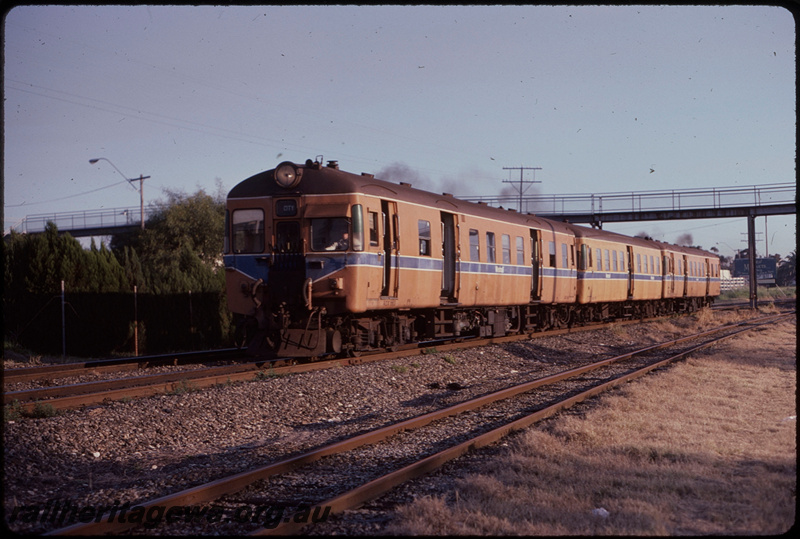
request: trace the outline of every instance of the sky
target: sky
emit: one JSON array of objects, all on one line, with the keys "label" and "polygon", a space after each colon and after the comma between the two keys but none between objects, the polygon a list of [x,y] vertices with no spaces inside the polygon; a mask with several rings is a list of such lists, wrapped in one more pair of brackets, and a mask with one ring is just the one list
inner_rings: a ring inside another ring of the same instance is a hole
[{"label": "sky", "polygon": [[[739,187],[796,181],[795,21],[790,11],[771,6],[65,6],[14,6],[4,17],[4,231],[32,214],[138,207],[140,194],[126,179],[150,176],[143,184],[145,204],[166,199],[166,192],[226,192],[243,179],[288,160],[302,163],[319,155],[339,162],[340,168],[463,197],[517,192],[507,181],[520,176],[511,167],[536,167],[527,194],[576,194],[647,190]],[[746,247],[747,218],[607,224],[603,228],[629,235],[645,232],[657,240],[718,248],[724,256]],[[758,254],[789,254],[796,246],[795,215],[756,219]]]}]

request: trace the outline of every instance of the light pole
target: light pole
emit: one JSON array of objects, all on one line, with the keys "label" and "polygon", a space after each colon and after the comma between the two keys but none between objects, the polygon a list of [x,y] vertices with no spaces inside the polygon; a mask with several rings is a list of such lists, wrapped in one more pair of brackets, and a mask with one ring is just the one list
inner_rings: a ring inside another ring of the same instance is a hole
[{"label": "light pole", "polygon": [[[140,194],[140,206],[141,226],[141,230],[145,229],[144,207],[143,188],[143,181],[151,177],[141,175],[138,179],[140,186],[138,190]],[[94,158],[89,160],[90,164],[94,164],[101,160],[108,162],[121,176],[132,184],[137,179],[131,179],[126,177],[109,159],[102,157],[100,158]]]}]

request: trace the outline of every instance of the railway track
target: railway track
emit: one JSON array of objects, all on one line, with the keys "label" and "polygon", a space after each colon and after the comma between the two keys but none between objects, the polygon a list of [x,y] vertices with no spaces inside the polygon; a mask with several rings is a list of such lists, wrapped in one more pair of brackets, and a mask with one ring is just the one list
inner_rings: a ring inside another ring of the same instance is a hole
[{"label": "railway track", "polygon": [[31,381],[50,381],[60,378],[80,375],[84,373],[103,373],[129,371],[161,366],[174,366],[228,360],[237,358],[242,356],[242,351],[235,348],[228,349],[192,352],[187,352],[145,356],[107,359],[52,365],[28,367],[12,369],[5,369],[3,375],[4,383],[11,383]]},{"label": "railway track", "polygon": [[[531,339],[557,336],[601,329],[607,324],[596,324],[581,327],[476,340],[464,340],[457,342],[435,342],[406,347],[399,351],[298,364],[286,359],[264,360],[250,358],[233,364],[170,372],[58,385],[53,382],[62,377],[73,377],[88,374],[100,375],[109,373],[128,372],[162,366],[185,366],[216,361],[240,360],[244,353],[237,349],[102,360],[70,364],[14,369],[4,371],[4,385],[35,380],[46,387],[4,391],[3,405],[14,405],[22,413],[33,414],[40,407],[45,406],[50,412],[100,404],[105,402],[197,390],[227,384],[356,364],[424,353],[430,350],[444,351]],[[641,323],[642,319],[615,322],[619,326]]]},{"label": "railway track", "polygon": [[[243,534],[296,533],[309,523],[308,515],[332,515],[363,503],[414,477],[426,473],[474,448],[485,446],[516,430],[522,429],[577,403],[727,338],[795,314],[791,312],[748,320],[633,351],[496,391],[428,413],[291,456],[276,462],[139,504],[146,511],[167,507],[183,508],[212,503],[231,519],[213,522],[213,532]],[[62,535],[116,533],[130,529],[130,523],[114,520],[109,514],[98,517],[98,521],[54,530],[51,534]],[[165,532],[177,534],[202,533],[212,528],[202,528],[203,524],[176,517],[175,525]],[[270,521],[258,520],[255,515],[258,507],[272,509]]]}]

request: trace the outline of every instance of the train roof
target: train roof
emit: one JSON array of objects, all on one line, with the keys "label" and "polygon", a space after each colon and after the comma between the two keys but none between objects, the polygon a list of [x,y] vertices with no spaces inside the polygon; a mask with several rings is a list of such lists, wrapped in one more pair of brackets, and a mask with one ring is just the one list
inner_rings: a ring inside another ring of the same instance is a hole
[{"label": "train roof", "polygon": [[646,247],[661,249],[700,256],[707,256],[718,257],[714,253],[693,247],[680,246],[647,238],[628,236],[613,232],[571,224],[570,227],[577,237],[592,238],[596,238]]},{"label": "train roof", "polygon": [[483,203],[475,203],[461,200],[448,193],[439,194],[415,188],[409,183],[402,182],[398,184],[376,178],[371,174],[363,173],[359,175],[339,170],[338,165],[330,163],[326,166],[308,162],[304,165],[291,164],[298,170],[299,181],[291,188],[281,187],[275,180],[275,173],[284,163],[273,169],[256,174],[236,185],[228,194],[228,199],[239,199],[269,196],[290,196],[359,193],[434,207],[441,210],[498,220],[521,223],[534,228],[553,230],[564,233],[570,233],[569,224],[557,221],[547,220],[531,214],[521,214],[513,210],[493,207]]},{"label": "train roof", "polygon": [[[228,199],[243,199],[247,198],[359,193],[408,202],[436,208],[441,210],[521,224],[534,228],[572,234],[579,237],[604,239],[622,243],[704,256],[718,256],[700,249],[679,246],[643,238],[626,236],[621,234],[538,217],[532,214],[521,214],[515,211],[461,200],[448,193],[439,194],[414,188],[411,184],[403,182],[399,184],[379,179],[368,173],[355,174],[339,170],[338,165],[334,160],[326,165],[308,160],[304,166],[288,162],[281,163],[275,168],[256,174],[234,186],[228,194]],[[296,180],[291,187],[282,187],[276,180],[276,171],[287,165],[295,170]]]}]

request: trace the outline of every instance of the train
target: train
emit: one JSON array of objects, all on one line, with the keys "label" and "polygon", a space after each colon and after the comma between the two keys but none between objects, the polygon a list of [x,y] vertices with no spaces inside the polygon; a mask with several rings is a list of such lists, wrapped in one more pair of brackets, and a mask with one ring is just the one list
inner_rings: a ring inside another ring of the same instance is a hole
[{"label": "train", "polygon": [[228,307],[236,319],[237,343],[252,355],[295,358],[345,357],[440,341],[501,336],[624,319],[643,318],[690,312],[711,305],[720,291],[720,260],[712,252],[557,221],[415,188],[410,183],[385,181],[367,173],[356,174],[340,170],[337,160],[325,162],[321,156],[299,165],[288,160],[244,180],[230,190],[226,202],[223,256]]}]

